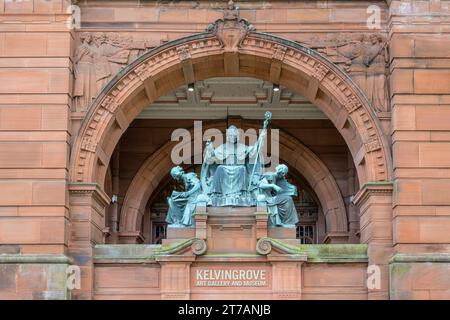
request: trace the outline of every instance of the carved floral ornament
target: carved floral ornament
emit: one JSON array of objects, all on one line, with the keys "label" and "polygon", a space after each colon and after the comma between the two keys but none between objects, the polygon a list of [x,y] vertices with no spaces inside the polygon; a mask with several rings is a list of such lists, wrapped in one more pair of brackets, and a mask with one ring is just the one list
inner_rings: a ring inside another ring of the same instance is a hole
[{"label": "carved floral ornament", "polygon": [[318,80],[321,86],[332,95],[335,101],[342,105],[355,125],[365,145],[366,153],[374,153],[377,164],[376,176],[367,178],[375,181],[388,180],[388,162],[381,136],[381,131],[374,122],[375,117],[369,104],[353,86],[351,81],[335,66],[320,55],[309,49],[293,42],[269,35],[254,32],[254,27],[245,20],[239,18],[239,14],[234,4],[229,6],[223,18],[208,27],[208,32],[167,43],[142,55],[121,72],[105,87],[100,95],[94,100],[82,126],[74,150],[72,161],[74,165],[72,172],[72,181],[82,182],[88,182],[93,180],[92,174],[98,145],[106,131],[108,121],[114,121],[114,115],[129,94],[143,85],[146,80],[160,72],[187,59],[223,54],[225,52],[236,51],[242,54],[255,55],[274,60],[280,61]]}]

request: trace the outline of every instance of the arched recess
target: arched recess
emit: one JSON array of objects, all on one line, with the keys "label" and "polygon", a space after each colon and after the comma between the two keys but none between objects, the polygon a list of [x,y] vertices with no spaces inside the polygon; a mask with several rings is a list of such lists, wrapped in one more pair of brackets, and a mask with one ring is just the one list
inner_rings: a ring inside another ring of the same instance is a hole
[{"label": "arched recess", "polygon": [[[325,216],[327,234],[345,236],[348,232],[347,214],[340,190],[334,178],[324,163],[308,148],[299,141],[287,133],[279,131],[279,141],[271,140],[279,144],[279,152],[280,162],[284,162],[291,168],[302,174],[312,188],[319,199],[322,210]],[[134,234],[139,231],[147,202],[163,180],[167,178],[167,174],[173,165],[170,154],[173,148],[178,142],[168,142],[147,158],[134,177],[126,193],[120,216],[120,232],[127,234]],[[243,128],[257,128],[245,121],[241,122]],[[215,127],[224,127],[226,123],[215,123]],[[182,160],[190,160],[191,157]]]},{"label": "arched recess", "polygon": [[252,77],[280,84],[306,97],[323,111],[334,124],[345,140],[352,155],[361,185],[374,181],[389,181],[391,174],[391,158],[388,144],[382,132],[378,119],[365,96],[349,77],[329,60],[315,51],[288,40],[271,35],[249,31],[236,20],[237,27],[244,32],[227,34],[223,29],[211,28],[211,32],[200,33],[167,43],[144,54],[138,59],[118,73],[91,104],[73,145],[71,157],[70,177],[71,183],[95,183],[102,187],[104,183],[105,175],[112,153],[119,139],[133,119],[159,96],[184,84],[213,77],[228,76],[241,76]]}]

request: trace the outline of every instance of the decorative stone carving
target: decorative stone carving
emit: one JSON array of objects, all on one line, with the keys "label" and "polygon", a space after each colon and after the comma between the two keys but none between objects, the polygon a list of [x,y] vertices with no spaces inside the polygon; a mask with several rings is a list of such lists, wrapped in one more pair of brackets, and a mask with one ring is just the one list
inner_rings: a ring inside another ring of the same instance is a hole
[{"label": "decorative stone carving", "polygon": [[287,48],[285,46],[277,45],[275,47],[275,51],[272,57],[272,58],[276,60],[283,61],[284,57],[286,53]]},{"label": "decorative stone carving", "polygon": [[[384,139],[379,127],[367,102],[360,96],[352,83],[326,59],[317,54],[313,54],[308,48],[292,43],[286,52],[284,58],[294,68],[312,77],[313,67],[318,62],[330,69],[321,82],[323,86],[328,87],[328,91],[335,101],[341,104],[343,108],[348,108],[347,100],[351,97],[352,105],[359,107],[349,115],[355,125],[355,133],[362,138],[376,136],[382,145],[381,149],[375,151],[371,161],[376,161],[378,171],[367,171],[366,179],[374,181],[381,181],[388,180],[390,175],[389,164],[390,155],[383,143]],[[105,121],[105,125],[98,126],[98,111],[105,110],[101,104],[106,97],[113,97],[121,109],[120,101],[143,84],[146,73],[142,70],[138,71],[142,77],[131,70],[112,83],[108,91],[104,93],[105,97],[94,101],[91,107],[94,109],[81,128],[72,155],[71,181],[86,182],[93,181],[96,163],[96,157],[86,156],[86,152],[82,148],[83,142],[86,137],[94,137],[97,144],[110,134],[119,134],[111,132],[110,126],[106,125],[106,121],[114,121],[114,117],[104,117],[100,119]],[[238,51],[263,58],[269,58],[273,56],[276,45],[285,45],[279,38],[255,32],[251,32],[246,35],[245,41],[242,41]],[[175,46],[168,46],[153,54],[143,55],[140,60],[140,65],[146,64],[151,68],[151,72],[147,73],[147,79],[152,75],[162,73],[176,63],[180,63],[176,48],[181,45],[179,40]],[[192,58],[200,58],[219,54],[225,50],[220,41],[213,35],[200,34],[195,37],[190,37],[183,42],[190,45]],[[135,79],[129,78],[131,73]]]},{"label": "decorative stone carving", "polygon": [[96,79],[94,65],[95,53],[93,49],[93,44],[92,35],[87,32],[83,32],[80,36],[81,45],[78,48],[75,54],[74,61],[74,77],[75,79],[73,92],[74,102],[74,107],[76,111],[80,111],[90,103],[95,93],[95,85]]},{"label": "decorative stone carving", "polygon": [[358,99],[357,99],[355,95],[351,95],[347,100],[345,104],[345,107],[350,114],[362,106]]},{"label": "decorative stone carving", "polygon": [[367,152],[372,152],[381,149],[381,144],[379,140],[380,139],[375,138],[371,138],[366,144],[365,142],[365,145]]},{"label": "decorative stone carving", "polygon": [[82,111],[88,106],[109,80],[125,66],[133,61],[147,49],[151,46],[145,41],[134,41],[130,36],[123,36],[116,33],[109,33],[97,32],[95,33],[83,32],[80,36],[81,45],[76,50],[74,61],[74,77],[75,79],[73,92],[75,111]]},{"label": "decorative stone carving", "polygon": [[322,81],[326,75],[329,71],[330,70],[323,65],[318,63],[314,65],[314,68],[313,77],[319,80],[320,81]]},{"label": "decorative stone carving", "polygon": [[207,245],[204,239],[195,239],[191,246],[191,248],[192,252],[196,255],[202,255],[206,253],[207,249]]},{"label": "decorative stone carving", "polygon": [[234,2],[231,0],[228,3],[226,10],[224,8],[223,18],[217,20],[212,24],[208,25],[206,31],[215,34],[216,36],[221,42],[225,52],[236,52],[241,44],[247,33],[256,30],[254,26],[247,21],[246,19],[240,18],[239,9],[235,7]]},{"label": "decorative stone carving", "polygon": [[301,43],[326,55],[335,63],[348,73],[369,99],[376,111],[389,111],[388,97],[388,85],[387,80],[389,57],[387,42],[383,35],[371,33],[373,34],[343,34],[324,37],[320,36],[316,36],[301,42]]},{"label": "decorative stone carving", "polygon": [[190,50],[188,45],[184,45],[184,46],[177,47],[177,51],[181,62],[182,61],[187,60],[191,58]]},{"label": "decorative stone carving", "polygon": [[257,241],[256,248],[257,253],[263,255],[268,255],[272,250],[272,245],[269,239],[265,238],[262,238]]},{"label": "decorative stone carving", "polygon": [[118,105],[114,98],[110,96],[107,96],[103,101],[101,105],[107,110],[112,113],[114,112],[114,111],[118,106]]},{"label": "decorative stone carving", "polygon": [[91,152],[95,152],[96,150],[97,144],[91,140],[92,139],[88,137],[84,137],[82,142],[81,149],[87,151]]}]

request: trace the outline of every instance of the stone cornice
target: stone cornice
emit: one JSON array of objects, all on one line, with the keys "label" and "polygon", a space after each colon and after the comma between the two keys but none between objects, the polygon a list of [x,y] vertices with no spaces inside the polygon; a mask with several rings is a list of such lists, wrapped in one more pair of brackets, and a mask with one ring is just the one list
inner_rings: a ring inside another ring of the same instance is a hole
[{"label": "stone cornice", "polygon": [[336,244],[300,245],[296,246],[288,244],[276,239],[268,238],[262,238],[258,241],[257,248],[258,253],[265,255],[270,255],[273,249],[286,255],[292,258],[303,259],[309,263],[342,263],[351,262],[349,263],[359,262],[364,263],[368,261],[367,250],[367,244]]},{"label": "stone cornice", "polygon": [[[262,253],[258,254],[229,253],[225,254],[205,254],[200,257],[201,261],[229,261],[244,262],[259,261],[263,259],[271,261],[286,261],[316,263],[368,263],[367,244],[330,244],[308,245],[291,245],[275,239],[269,238],[262,238],[259,240],[271,242],[272,250],[267,254]],[[194,238],[176,243],[169,246],[155,245],[99,245],[95,246],[94,262],[98,264],[105,263],[129,264],[152,263],[158,263],[164,261],[169,261],[171,257],[176,258],[185,257],[186,261],[196,260],[195,254],[186,254],[186,249],[190,250],[198,239]]]},{"label": "stone cornice", "polygon": [[185,257],[192,257],[196,255],[201,255],[205,253],[207,248],[205,240],[194,238],[182,241],[167,246],[161,245],[144,245],[140,244],[120,245],[97,245],[95,248],[94,263],[155,263],[162,260],[166,260],[168,257],[172,256],[180,258],[180,255],[190,250],[192,254]]},{"label": "stone cornice", "polygon": [[80,195],[87,195],[89,194],[93,196],[100,201],[104,205],[110,204],[111,200],[110,198],[102,189],[97,183],[80,183],[74,182],[69,184],[69,191],[71,194]]},{"label": "stone cornice", "polygon": [[0,264],[73,264],[73,259],[65,255],[61,254],[54,254],[56,255],[50,254],[0,254]]},{"label": "stone cornice", "polygon": [[363,185],[362,187],[354,197],[353,202],[358,207],[364,203],[371,195],[392,195],[393,191],[393,182],[383,181],[381,182],[370,182]]},{"label": "stone cornice", "polygon": [[450,263],[450,253],[397,253],[391,258],[389,262],[390,264],[395,263],[425,263],[429,262],[438,263]]}]

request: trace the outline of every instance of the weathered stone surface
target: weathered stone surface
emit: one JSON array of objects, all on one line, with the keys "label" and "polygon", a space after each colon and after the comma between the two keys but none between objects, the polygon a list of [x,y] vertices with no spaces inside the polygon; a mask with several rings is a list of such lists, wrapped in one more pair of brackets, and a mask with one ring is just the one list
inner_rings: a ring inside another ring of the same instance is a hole
[{"label": "weathered stone surface", "polygon": [[[72,298],[127,298],[188,298],[185,289],[192,257],[186,257],[178,266],[156,271],[154,260],[147,258],[155,253],[172,253],[181,247],[135,246],[115,248],[97,246],[107,241],[149,242],[151,232],[147,204],[148,200],[165,180],[163,173],[171,166],[165,161],[171,154],[166,150],[157,155],[175,127],[191,128],[193,119],[178,121],[159,119],[153,122],[133,121],[142,109],[159,97],[175,90],[171,102],[212,100],[206,88],[197,88],[202,95],[185,95],[176,91],[184,82],[224,75],[249,76],[276,82],[309,99],[330,120],[278,120],[273,123],[287,133],[282,138],[281,158],[300,174],[321,206],[317,228],[317,241],[365,242],[359,247],[308,246],[288,250],[308,252],[309,262],[270,261],[280,272],[272,275],[271,288],[249,293],[193,292],[190,298],[288,298],[299,299],[336,298],[449,299],[448,262],[441,255],[418,257],[423,253],[449,253],[450,181],[450,78],[448,21],[449,7],[447,1],[376,1],[380,9],[380,29],[369,30],[367,8],[374,1],[276,1],[269,4],[256,1],[239,1],[240,17],[247,19],[262,35],[251,32],[230,43],[208,34],[166,44],[171,41],[205,30],[208,24],[222,17],[223,2],[175,3],[137,2],[79,2],[83,25],[81,30],[69,30],[66,25],[68,0],[1,1],[0,15],[0,299],[50,299],[71,297],[64,286],[66,258],[53,256],[69,253],[82,270],[82,290],[73,293]],[[382,265],[382,291],[367,290],[363,285],[366,263]],[[271,86],[265,93],[257,91],[251,98],[254,104],[267,102],[282,106],[292,97],[273,94]],[[238,255],[215,259],[258,265],[265,257]],[[134,259],[137,264],[144,263],[136,273],[150,289],[142,289],[131,268],[123,266]],[[103,267],[114,269],[120,279],[111,282],[105,275]],[[229,238],[223,245],[248,246],[243,240]],[[372,182],[389,182],[393,183],[392,193]],[[107,266],[95,266],[98,257],[108,257]],[[116,294],[112,291],[129,286],[128,294]],[[284,272],[292,276],[293,281],[285,284]],[[118,195],[118,203],[110,205],[111,195]],[[85,31],[95,36],[95,44],[84,35]],[[229,97],[221,103],[231,105],[237,102]],[[388,270],[388,259],[395,251],[396,255]],[[329,278],[329,274],[342,274],[339,280]],[[135,67],[119,73],[122,68],[134,63]],[[140,61],[137,55],[153,50]],[[100,275],[101,283],[94,284],[95,274]],[[224,54],[223,44],[233,53]],[[272,295],[271,289],[280,290],[280,294]],[[173,276],[175,285],[167,284]]]}]

